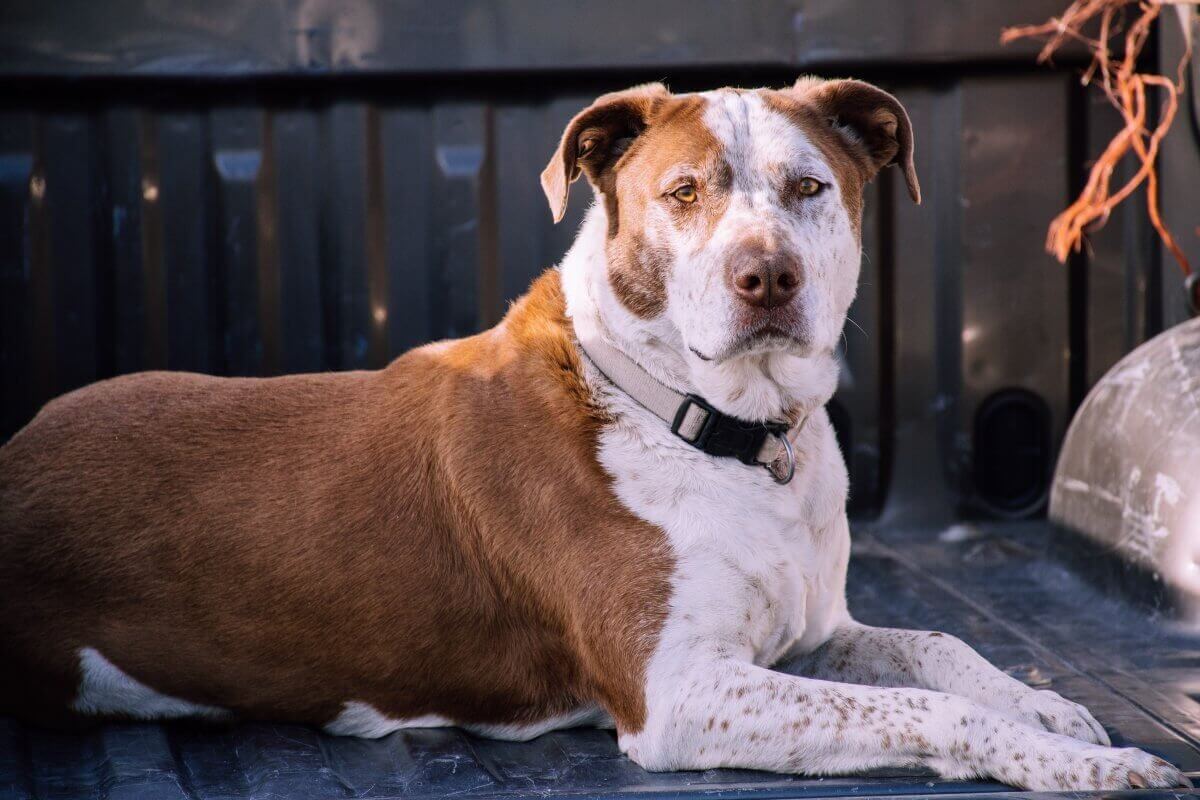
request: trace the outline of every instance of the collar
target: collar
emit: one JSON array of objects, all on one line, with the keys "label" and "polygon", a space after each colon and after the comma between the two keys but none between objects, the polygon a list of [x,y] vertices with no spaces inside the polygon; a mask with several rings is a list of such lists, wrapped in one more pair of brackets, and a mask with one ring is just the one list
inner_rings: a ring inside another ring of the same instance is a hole
[{"label": "collar", "polygon": [[[676,391],[659,381],[621,351],[598,338],[578,341],[584,357],[611,383],[668,425],[673,433],[690,445],[710,455],[736,458],[744,464],[763,466],[778,484],[789,484],[795,472],[795,455],[788,437],[789,425],[785,421],[750,422],[722,413],[701,397]],[[805,416],[795,427],[798,431],[807,420]]]}]

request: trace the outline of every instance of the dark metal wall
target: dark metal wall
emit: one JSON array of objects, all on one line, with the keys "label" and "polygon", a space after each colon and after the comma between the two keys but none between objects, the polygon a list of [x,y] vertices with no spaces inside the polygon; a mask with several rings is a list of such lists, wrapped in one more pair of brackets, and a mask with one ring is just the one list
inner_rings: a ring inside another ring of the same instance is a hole
[{"label": "dark metal wall", "polygon": [[852,472],[854,508],[895,518],[959,513],[1020,514],[1040,508],[1049,459],[1089,381],[1156,326],[1158,254],[1135,214],[1115,220],[1069,268],[1042,253],[1043,232],[1114,122],[1062,73],[1035,67],[1028,47],[1002,50],[996,42],[1002,24],[1048,18],[1057,0],[978,4],[969,0],[688,2],[584,4],[569,2],[289,2],[114,0],[108,3],[8,4],[0,22],[0,437],[11,436],[48,398],[98,379],[141,369],[177,369],[236,375],[376,367],[418,342],[468,333],[497,321],[507,303],[566,250],[589,198],[577,191],[565,221],[553,227],[537,179],[567,119],[600,92],[649,79],[665,79],[675,88],[788,83],[801,71],[862,76],[897,91],[913,118],[926,205],[912,207],[889,176],[870,188],[864,231],[865,260],[860,294],[846,332],[845,375],[834,409]]}]

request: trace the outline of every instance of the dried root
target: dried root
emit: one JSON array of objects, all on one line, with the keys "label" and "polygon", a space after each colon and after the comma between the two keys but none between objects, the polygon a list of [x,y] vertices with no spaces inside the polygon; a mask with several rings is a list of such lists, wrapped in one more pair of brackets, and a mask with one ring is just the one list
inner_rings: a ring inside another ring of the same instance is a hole
[{"label": "dried root", "polygon": [[[1002,44],[1026,37],[1046,37],[1047,41],[1038,57],[1039,63],[1049,61],[1057,50],[1068,41],[1081,42],[1090,52],[1093,58],[1082,79],[1085,86],[1097,81],[1113,106],[1121,113],[1125,124],[1096,161],[1078,198],[1051,222],[1045,247],[1061,262],[1082,248],[1085,231],[1104,225],[1112,209],[1144,183],[1146,187],[1147,209],[1153,227],[1186,276],[1192,275],[1191,265],[1162,219],[1158,203],[1156,162],[1161,142],[1175,118],[1184,84],[1184,71],[1190,55],[1190,39],[1175,80],[1162,75],[1137,71],[1137,61],[1155,20],[1169,0],[1074,0],[1062,15],[1043,24],[1012,27],[1002,31]],[[1140,164],[1136,173],[1115,191],[1110,184],[1116,167],[1131,151]],[[1156,126],[1148,130],[1148,89],[1162,88],[1164,99]],[[1124,46],[1120,57],[1114,56],[1108,44],[1124,31]],[[1095,39],[1085,34],[1084,27],[1098,18],[1099,30]],[[1125,27],[1126,9],[1136,9],[1136,18]],[[1194,4],[1200,0],[1175,0]]]}]

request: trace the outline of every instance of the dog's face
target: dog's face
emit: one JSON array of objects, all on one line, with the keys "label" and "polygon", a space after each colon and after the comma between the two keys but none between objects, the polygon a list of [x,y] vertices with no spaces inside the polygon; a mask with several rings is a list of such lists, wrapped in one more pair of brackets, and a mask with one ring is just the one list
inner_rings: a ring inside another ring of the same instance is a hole
[{"label": "dog's face", "polygon": [[893,96],[862,82],[801,79],[794,87],[779,91],[723,89],[701,94],[673,95],[657,83],[603,96],[571,121],[541,181],[557,218],[564,212],[570,182],[585,173],[607,209],[608,227],[606,247],[608,281],[621,304],[637,318],[668,322],[689,358],[719,364],[742,356],[783,351],[802,356],[833,351],[856,290],[860,253],[862,187],[883,165],[900,163],[914,200],[920,196],[912,163],[912,133],[906,113]]}]

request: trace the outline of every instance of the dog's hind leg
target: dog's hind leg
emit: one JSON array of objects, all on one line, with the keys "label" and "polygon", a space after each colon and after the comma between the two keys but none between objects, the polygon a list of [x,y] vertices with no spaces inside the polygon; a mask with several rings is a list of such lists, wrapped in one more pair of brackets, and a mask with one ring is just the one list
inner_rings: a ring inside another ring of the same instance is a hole
[{"label": "dog's hind leg", "polygon": [[634,761],[651,770],[733,767],[813,774],[847,774],[879,767],[926,766],[952,778],[991,777],[1020,787],[1039,790],[1108,790],[1142,786],[1169,787],[1187,784],[1183,775],[1167,762],[1138,750],[1103,747],[1030,727],[965,698],[921,689],[872,687],[795,677],[731,659],[696,660],[668,686],[650,687],[649,716],[640,731],[620,731],[620,746]]},{"label": "dog's hind leg", "polygon": [[959,639],[944,633],[870,627],[852,621],[838,628],[823,645],[812,652],[787,661],[780,665],[785,671],[814,678],[877,686],[923,688],[961,696],[1005,714],[1028,725],[1093,743],[1106,745],[1110,743],[1108,735],[1087,709],[1048,690],[1034,690],[998,669]]}]

